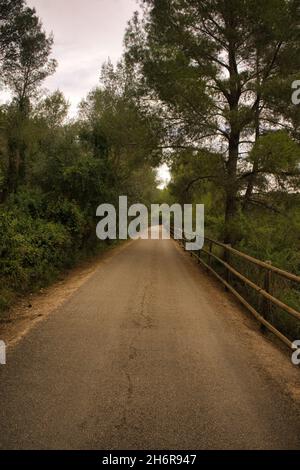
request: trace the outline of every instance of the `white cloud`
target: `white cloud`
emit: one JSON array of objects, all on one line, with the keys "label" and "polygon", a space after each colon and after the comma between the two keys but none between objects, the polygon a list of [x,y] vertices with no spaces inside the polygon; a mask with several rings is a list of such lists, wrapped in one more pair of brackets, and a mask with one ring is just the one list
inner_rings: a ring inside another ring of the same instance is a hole
[{"label": "white cloud", "polygon": [[51,91],[58,88],[62,90],[67,98],[71,103],[71,115],[75,114],[77,105],[98,82],[102,63],[109,58],[115,63],[121,55],[123,50],[123,39],[126,26],[133,13],[138,7],[136,0],[90,0],[86,1],[78,0],[27,0],[28,5],[35,7],[47,32],[53,32],[54,38],[53,56],[57,59],[59,65],[55,74],[46,80],[45,87]]}]

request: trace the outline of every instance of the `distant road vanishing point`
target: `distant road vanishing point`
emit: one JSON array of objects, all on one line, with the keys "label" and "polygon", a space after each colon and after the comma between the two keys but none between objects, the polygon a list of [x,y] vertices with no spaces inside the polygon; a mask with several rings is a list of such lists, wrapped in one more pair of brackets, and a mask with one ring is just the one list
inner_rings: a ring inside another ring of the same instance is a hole
[{"label": "distant road vanishing point", "polygon": [[173,240],[137,240],[129,243],[100,264],[95,273],[60,307],[35,326],[19,343],[7,351],[7,365],[0,367],[0,449],[7,449],[219,449],[300,449],[300,396],[295,379],[299,371],[292,366],[288,354],[259,333],[259,328],[244,310],[214,281],[202,271],[188,254],[181,250]]}]

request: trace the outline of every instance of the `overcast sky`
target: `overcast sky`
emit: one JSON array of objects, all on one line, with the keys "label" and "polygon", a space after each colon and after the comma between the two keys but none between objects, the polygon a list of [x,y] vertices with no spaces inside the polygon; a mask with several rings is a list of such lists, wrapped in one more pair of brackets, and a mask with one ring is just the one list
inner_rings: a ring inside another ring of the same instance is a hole
[{"label": "overcast sky", "polygon": [[138,6],[136,0],[27,0],[28,6],[34,6],[43,23],[44,27],[48,33],[53,32],[54,38],[53,56],[58,60],[58,68],[55,74],[45,82],[45,86],[51,91],[60,88],[71,103],[71,113],[74,114],[79,101],[98,83],[102,63],[109,57],[114,63],[120,58],[123,48],[123,39],[126,26]]},{"label": "overcast sky", "polygon": [[[131,18],[134,11],[138,9],[138,0],[27,0],[28,5],[35,8],[47,32],[53,32],[54,36],[53,56],[58,62],[58,67],[54,75],[46,80],[44,85],[50,92],[60,88],[71,104],[70,113],[74,117],[79,102],[85,97],[90,90],[98,84],[102,63],[110,58],[115,64],[122,54],[124,33],[128,22]],[[159,172],[160,177],[168,179],[169,175],[167,168],[163,167]],[[4,93],[1,98],[6,98]]]}]

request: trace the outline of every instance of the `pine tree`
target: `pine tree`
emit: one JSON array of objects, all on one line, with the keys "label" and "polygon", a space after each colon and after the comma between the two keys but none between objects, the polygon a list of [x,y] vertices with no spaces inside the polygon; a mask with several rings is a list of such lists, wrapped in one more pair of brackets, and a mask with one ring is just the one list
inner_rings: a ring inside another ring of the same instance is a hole
[{"label": "pine tree", "polygon": [[[153,100],[159,100],[170,129],[168,145],[179,148],[185,147],[197,151],[208,150],[218,152],[222,161],[221,172],[225,196],[225,241],[229,243],[233,237],[232,227],[238,212],[240,199],[245,199],[249,204],[258,181],[257,174],[262,175],[259,162],[260,156],[256,151],[250,155],[251,150],[262,135],[284,129],[290,132],[289,119],[283,109],[274,111],[277,101],[273,91],[279,83],[286,96],[291,89],[291,82],[300,71],[299,40],[299,13],[297,1],[269,0],[263,2],[256,0],[143,0],[144,14],[142,19],[136,14],[129,27],[126,35],[127,61],[138,70]],[[264,168],[265,174],[272,173],[272,168]]]}]

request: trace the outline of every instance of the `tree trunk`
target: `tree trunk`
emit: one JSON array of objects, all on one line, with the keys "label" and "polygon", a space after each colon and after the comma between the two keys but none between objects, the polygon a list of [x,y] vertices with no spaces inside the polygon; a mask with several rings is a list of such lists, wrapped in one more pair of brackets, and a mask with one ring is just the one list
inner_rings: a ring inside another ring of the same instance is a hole
[{"label": "tree trunk", "polygon": [[[259,54],[257,50],[256,61],[257,85],[257,90],[258,90],[256,99],[255,108],[255,115],[254,119],[255,125],[255,144],[259,140],[260,136],[260,107],[261,99],[260,88],[259,69],[260,65],[259,58]],[[259,161],[257,155],[253,163],[252,172],[249,177],[246,191],[243,204],[242,205],[243,210],[247,209],[253,193],[255,181],[256,174],[259,168]]]},{"label": "tree trunk", "polygon": [[225,227],[224,242],[230,244],[234,244],[235,236],[233,223],[237,213],[237,206],[238,184],[237,173],[239,153],[239,148],[241,128],[238,119],[239,104],[241,95],[241,85],[238,67],[237,56],[237,50],[236,37],[234,33],[238,28],[237,20],[233,12],[230,11],[228,16],[224,17],[228,38],[228,52],[229,74],[230,75],[229,84],[230,94],[229,92],[228,102],[230,110],[230,118],[229,120],[230,128],[228,158],[226,165],[226,190],[225,213]]},{"label": "tree trunk", "polygon": [[[247,209],[252,196],[255,184],[256,174],[259,168],[259,163],[258,156],[256,156],[254,161],[253,163],[252,172],[249,177],[246,192],[244,197],[244,201],[242,205],[243,210]],[[257,142],[260,136],[260,117],[259,106],[260,102],[258,99],[256,114],[255,112],[256,131],[255,142]]]},{"label": "tree trunk", "polygon": [[234,244],[235,238],[235,234],[233,230],[233,223],[237,213],[237,199],[238,191],[237,170],[239,150],[240,133],[236,132],[231,134],[229,142],[229,156],[227,164],[226,198],[225,205],[225,233],[224,242],[229,244]]}]

